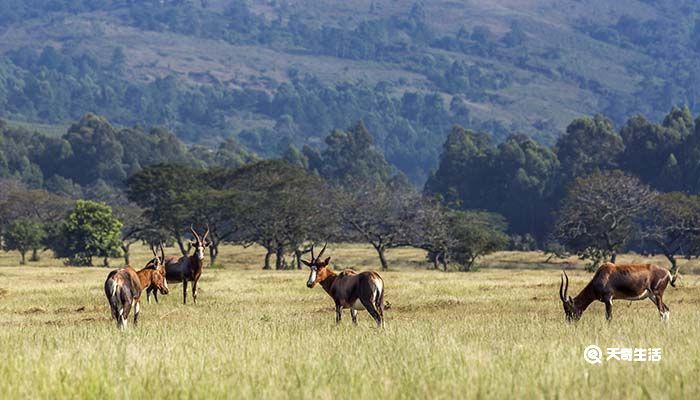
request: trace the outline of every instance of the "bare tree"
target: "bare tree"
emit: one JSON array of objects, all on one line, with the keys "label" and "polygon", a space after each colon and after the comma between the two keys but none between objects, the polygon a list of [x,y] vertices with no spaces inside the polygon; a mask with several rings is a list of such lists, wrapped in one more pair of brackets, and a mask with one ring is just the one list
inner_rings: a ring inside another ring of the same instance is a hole
[{"label": "bare tree", "polygon": [[407,224],[407,228],[409,232],[409,240],[412,246],[426,251],[428,260],[432,263],[433,269],[438,269],[441,264],[443,271],[448,271],[449,257],[449,251],[456,245],[457,238],[450,233],[449,215],[448,217],[449,210],[433,198],[424,197],[414,203],[414,215],[412,224]]},{"label": "bare tree", "polygon": [[121,237],[122,242],[121,247],[123,254],[125,265],[130,265],[130,246],[141,240],[141,232],[148,226],[147,221],[143,214],[143,210],[133,203],[122,206],[117,206],[113,207],[113,214],[122,222]]},{"label": "bare tree", "polygon": [[414,205],[419,197],[417,193],[400,183],[385,183],[369,181],[349,186],[345,188],[335,188],[332,192],[332,201],[329,205],[330,211],[335,214],[349,240],[362,240],[372,245],[379,257],[382,269],[389,269],[385,254],[387,249],[410,245],[411,226],[414,222]]},{"label": "bare tree", "polygon": [[675,274],[678,268],[676,256],[680,254],[690,257],[700,255],[700,197],[687,195],[675,192],[660,195],[641,220],[641,237],[642,243],[649,243],[662,252],[671,264],[671,271]]},{"label": "bare tree", "polygon": [[604,260],[609,259],[614,262],[617,254],[622,248],[635,234],[635,219],[649,207],[657,197],[657,193],[648,186],[643,184],[636,178],[617,171],[596,172],[587,177],[578,179],[570,189],[558,213],[554,231],[554,238],[568,249],[575,253],[582,259],[591,259],[595,268]]}]

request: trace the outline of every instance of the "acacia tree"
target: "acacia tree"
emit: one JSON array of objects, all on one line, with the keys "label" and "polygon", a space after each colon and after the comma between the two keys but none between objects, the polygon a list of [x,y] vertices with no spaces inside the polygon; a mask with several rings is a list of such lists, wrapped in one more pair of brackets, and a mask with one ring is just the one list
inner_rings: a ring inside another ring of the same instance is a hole
[{"label": "acacia tree", "polygon": [[275,255],[275,269],[285,268],[284,256],[287,251],[295,251],[307,240],[313,238],[318,230],[323,228],[327,221],[318,221],[318,202],[324,194],[323,185],[319,178],[308,174],[302,169],[280,160],[267,160],[248,165],[233,171],[227,179],[227,186],[236,192],[233,213],[238,229],[233,239],[245,245],[256,243],[266,249],[264,269],[271,269],[271,257]]},{"label": "acacia tree", "polygon": [[195,224],[201,226],[206,226],[209,230],[208,240],[209,240],[210,265],[216,265],[220,244],[233,239],[235,234],[240,230],[239,224],[241,220],[237,214],[238,203],[242,200],[239,194],[232,190],[221,190],[210,188],[187,192],[182,195],[182,200],[186,210],[188,210],[189,219]]},{"label": "acacia tree", "polygon": [[635,235],[635,221],[656,199],[657,193],[648,186],[643,184],[636,178],[615,169],[615,171],[596,172],[587,177],[578,179],[570,189],[558,212],[554,232],[555,239],[582,259],[592,259],[594,268],[608,258],[614,263],[617,252]]},{"label": "acacia tree", "polygon": [[142,240],[142,234],[144,230],[148,229],[148,222],[144,216],[141,208],[131,202],[130,204],[120,206],[114,206],[113,211],[114,215],[122,222],[121,235],[121,248],[124,259],[125,265],[130,265],[130,246]]},{"label": "acacia tree", "polygon": [[185,200],[185,194],[205,190],[206,188],[200,171],[185,166],[172,164],[154,164],[143,169],[132,176],[127,181],[127,196],[130,201],[138,205],[144,209],[144,216],[150,221],[153,226],[169,233],[175,240],[182,254],[187,255],[189,249],[186,245],[184,234],[189,226],[193,223],[191,210]]},{"label": "acacia tree", "polygon": [[379,257],[382,270],[388,270],[388,264],[385,254],[387,249],[411,245],[412,225],[415,220],[415,205],[419,198],[418,194],[401,182],[393,181],[386,184],[374,180],[349,185],[344,188],[336,188],[332,190],[332,195],[327,198],[332,201],[326,205],[327,212],[334,214],[343,227],[343,231],[348,235],[345,239],[356,240],[362,240],[372,245]]},{"label": "acacia tree", "polygon": [[700,255],[700,196],[691,196],[677,192],[661,194],[641,220],[642,227],[641,232],[641,238],[643,242],[648,242],[661,251],[671,264],[671,271],[675,274],[678,268],[676,256],[680,254],[687,256]]},{"label": "acacia tree", "polygon": [[425,250],[427,258],[432,264],[433,269],[438,269],[439,265],[442,265],[444,271],[448,271],[449,257],[449,252],[456,244],[456,237],[452,234],[450,230],[448,214],[450,211],[439,203],[435,198],[423,197],[415,205],[413,223],[407,225],[409,232],[409,240],[411,246]]}]

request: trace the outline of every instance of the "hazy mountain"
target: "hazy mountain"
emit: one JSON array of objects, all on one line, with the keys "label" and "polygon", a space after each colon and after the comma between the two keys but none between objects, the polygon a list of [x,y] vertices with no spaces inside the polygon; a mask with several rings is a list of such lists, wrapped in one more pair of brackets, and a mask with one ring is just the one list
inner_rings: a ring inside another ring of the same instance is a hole
[{"label": "hazy mountain", "polygon": [[0,8],[0,117],[15,121],[59,125],[79,118],[87,112],[96,112],[121,125],[167,125],[186,141],[212,145],[233,134],[248,148],[263,155],[280,154],[290,145],[320,147],[332,128],[347,128],[361,118],[390,162],[419,182],[436,166],[439,150],[452,124],[458,124],[486,130],[499,139],[518,131],[550,144],[576,116],[603,112],[619,124],[637,112],[658,119],[675,104],[687,104],[695,114],[700,111],[697,101],[700,43],[700,5],[693,1],[517,0],[460,1],[364,0],[240,1],[236,0],[124,1],[94,0],[2,0]]}]

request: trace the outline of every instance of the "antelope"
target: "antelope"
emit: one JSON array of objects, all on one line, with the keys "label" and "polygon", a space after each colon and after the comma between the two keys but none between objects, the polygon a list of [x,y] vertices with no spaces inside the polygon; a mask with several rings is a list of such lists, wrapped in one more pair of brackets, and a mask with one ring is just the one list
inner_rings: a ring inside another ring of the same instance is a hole
[{"label": "antelope", "polygon": [[617,265],[609,262],[602,265],[585,288],[575,298],[567,297],[569,281],[565,271],[562,275],[559,294],[563,305],[567,321],[578,321],[582,314],[593,301],[600,301],[605,304],[606,314],[606,320],[612,321],[612,304],[614,299],[625,300],[642,300],[648,298],[657,306],[661,319],[667,321],[670,314],[669,308],[663,303],[663,294],[669,282],[675,288],[675,277],[668,270],[653,264],[643,264]]},{"label": "antelope", "polygon": [[168,290],[167,281],[165,280],[163,259],[156,256],[154,267],[148,266],[138,271],[138,272],[128,265],[109,273],[104,285],[105,294],[110,305],[112,316],[116,321],[118,328],[123,330],[127,325],[128,316],[132,307],[134,308],[134,326],[137,326],[140,309],[140,297],[144,288],[155,287],[164,295],[168,294]]},{"label": "antelope", "polygon": [[[159,244],[160,254],[160,258],[156,252],[155,247],[151,247],[151,251],[153,252],[154,258],[146,264],[144,270],[149,269],[154,270],[159,270],[165,278],[165,269],[164,260],[166,259],[163,246]],[[147,303],[150,304],[150,297],[152,293],[158,303],[157,292],[160,290],[156,284],[152,284],[144,288],[147,294]],[[167,280],[166,283],[167,286]]]},{"label": "antelope", "polygon": [[334,300],[336,312],[336,324],[340,324],[343,309],[350,309],[353,323],[357,325],[357,311],[365,308],[376,322],[378,327],[384,328],[383,308],[384,286],[383,280],[377,272],[367,271],[358,273],[350,269],[343,270],[339,275],[329,268],[330,258],[321,259],[326,248],[326,243],[318,256],[314,256],[313,245],[311,251],[311,261],[302,260],[302,262],[310,268],[310,273],[307,283],[307,288],[314,288],[316,284],[320,284],[323,288]]},{"label": "antelope", "polygon": [[[165,257],[165,274],[167,281],[177,283],[182,281],[183,287],[183,304],[186,304],[187,292],[187,282],[191,280],[192,284],[191,294],[195,305],[197,300],[197,285],[202,273],[204,258],[204,250],[212,244],[207,240],[209,233],[208,227],[203,237],[199,236],[191,225],[190,230],[195,240],[190,240],[190,244],[194,247],[194,253],[190,256],[169,256]],[[155,301],[158,302],[157,293],[153,289]]]}]

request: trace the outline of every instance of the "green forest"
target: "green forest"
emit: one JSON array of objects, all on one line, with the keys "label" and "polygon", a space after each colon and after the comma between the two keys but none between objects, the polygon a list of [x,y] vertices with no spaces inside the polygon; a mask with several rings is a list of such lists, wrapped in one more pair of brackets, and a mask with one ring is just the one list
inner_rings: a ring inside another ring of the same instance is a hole
[{"label": "green forest", "polygon": [[[596,263],[625,250],[664,253],[673,264],[675,255],[700,252],[696,226],[700,173],[700,106],[696,99],[700,30],[700,6],[691,1],[631,1],[625,6],[592,0],[552,3],[540,0],[520,6],[539,15],[537,20],[502,1],[500,15],[482,3],[450,8],[447,1],[349,1],[342,8],[331,2],[302,3],[207,0],[140,1],[118,0],[3,1],[0,5],[0,217],[4,246],[34,253],[45,247],[77,264],[92,264],[92,257],[127,256],[130,242],[168,242],[187,252],[183,235],[190,224],[212,227],[214,261],[219,243],[259,244],[268,250],[264,266],[284,267],[286,253],[298,259],[310,241],[331,240],[365,241],[373,245],[385,269],[384,250],[408,245],[425,249],[436,267],[453,261],[469,270],[479,255],[498,249],[542,249],[556,255],[573,252]],[[69,216],[87,212],[99,214],[110,239],[89,251],[58,239],[67,235]],[[606,216],[599,220],[585,220],[590,215]]]},{"label": "green forest", "polygon": [[[9,1],[0,4],[0,103],[0,117],[25,123],[70,124],[89,112],[102,115],[118,126],[163,126],[187,143],[215,147],[232,136],[243,148],[262,157],[282,156],[290,146],[324,148],[324,137],[334,129],[345,128],[362,119],[389,163],[416,184],[421,186],[436,167],[441,145],[453,124],[488,132],[497,144],[513,133],[522,133],[545,145],[553,145],[570,121],[582,115],[604,114],[619,126],[638,113],[658,121],[673,105],[686,104],[694,114],[700,111],[696,98],[700,7],[693,1],[635,1],[625,7],[593,1],[565,2],[549,9],[543,0],[523,7],[536,7],[545,25],[514,13],[497,18],[478,5],[464,6],[462,23],[445,18],[445,2],[398,1],[352,1],[334,15],[326,2],[292,5],[285,2],[194,0],[153,1],[105,0],[63,1]],[[601,14],[585,14],[585,7],[599,6]],[[566,33],[555,31],[560,24],[567,27]]]},{"label": "green forest", "polygon": [[[306,146],[300,150],[290,145],[280,158],[264,160],[246,151],[229,138],[215,150],[199,146],[186,147],[174,134],[164,129],[115,128],[103,117],[88,113],[57,139],[0,122],[0,174],[4,194],[0,201],[0,222],[8,248],[18,248],[16,243],[34,243],[24,251],[50,248],[74,262],[92,264],[92,256],[128,255],[129,245],[138,241],[175,243],[186,255],[185,232],[190,223],[211,228],[211,257],[214,264],[220,243],[258,244],[268,250],[264,266],[270,269],[273,255],[277,269],[286,267],[285,255],[292,254],[297,261],[312,242],[327,240],[369,242],[376,250],[384,269],[388,267],[384,254],[388,248],[410,246],[425,249],[435,266],[453,261],[469,270],[479,256],[500,249],[528,250],[542,249],[557,255],[574,253],[596,264],[624,250],[664,253],[675,266],[675,256],[700,254],[700,198],[697,193],[700,176],[700,122],[685,108],[673,108],[659,125],[637,115],[616,131],[611,120],[601,115],[574,119],[552,147],[540,144],[525,135],[513,134],[497,145],[486,132],[475,132],[455,124],[444,143],[438,167],[421,191],[385,159],[363,121],[328,134],[322,151]],[[110,245],[90,254],[70,252],[71,243],[65,242],[66,214],[86,200],[94,207],[104,207],[115,219]]]}]

